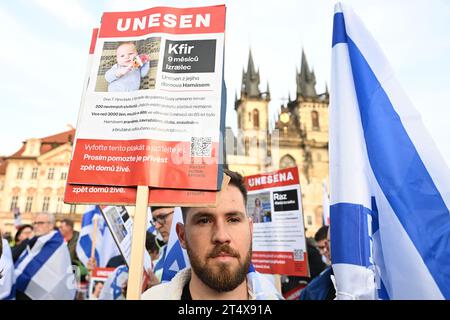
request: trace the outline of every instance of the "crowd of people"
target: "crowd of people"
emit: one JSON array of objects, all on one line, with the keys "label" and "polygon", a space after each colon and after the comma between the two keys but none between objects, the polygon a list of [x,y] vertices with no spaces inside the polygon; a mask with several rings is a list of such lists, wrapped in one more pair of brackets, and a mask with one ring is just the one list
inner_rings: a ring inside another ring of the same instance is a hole
[{"label": "crowd of people", "polygon": [[[251,263],[253,227],[252,217],[247,214],[247,193],[242,175],[226,170],[231,179],[228,185],[221,192],[221,196],[215,208],[196,207],[182,207],[183,223],[177,223],[174,229],[172,225],[175,207],[151,207],[152,221],[156,234],[147,231],[146,248],[152,260],[152,269],[147,271],[141,299],[197,300],[208,299],[222,300],[283,299],[290,290],[297,289],[301,299],[333,299],[335,294],[332,282],[328,227],[324,226],[316,234],[315,239],[308,239],[307,247],[310,277],[282,277],[282,292],[278,291],[273,281],[255,271]],[[1,260],[0,299],[126,299],[128,271],[124,258],[120,254],[110,258],[106,267],[115,269],[104,283],[96,282],[91,295],[80,294],[82,284],[88,281],[93,269],[97,267],[95,258],[91,258],[85,266],[77,256],[76,246],[79,239],[79,232],[74,230],[74,222],[68,218],[57,222],[53,214],[43,212],[36,215],[32,224],[18,227],[13,242],[3,241]],[[167,253],[167,246],[171,230],[176,230],[181,247],[185,249],[189,258],[190,266],[178,272],[170,281],[161,283],[163,268]],[[5,283],[9,273],[11,284]],[[120,275],[120,284],[116,282]],[[10,256],[10,265],[7,261]]]}]

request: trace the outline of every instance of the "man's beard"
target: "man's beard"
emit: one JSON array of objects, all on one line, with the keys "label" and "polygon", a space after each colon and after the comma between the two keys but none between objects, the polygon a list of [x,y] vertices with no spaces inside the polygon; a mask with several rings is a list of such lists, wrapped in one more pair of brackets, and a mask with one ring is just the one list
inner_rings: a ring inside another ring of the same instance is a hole
[{"label": "man's beard", "polygon": [[[218,292],[225,292],[232,291],[245,281],[250,266],[252,249],[251,246],[243,262],[241,259],[240,254],[229,246],[228,244],[218,245],[207,255],[205,263],[203,265],[200,259],[191,249],[186,242],[186,247],[192,269],[200,280],[210,288]],[[234,267],[230,266],[226,263],[219,263],[217,267],[210,266],[210,258],[217,257],[221,253],[225,253],[230,255],[238,260],[238,266]]]}]

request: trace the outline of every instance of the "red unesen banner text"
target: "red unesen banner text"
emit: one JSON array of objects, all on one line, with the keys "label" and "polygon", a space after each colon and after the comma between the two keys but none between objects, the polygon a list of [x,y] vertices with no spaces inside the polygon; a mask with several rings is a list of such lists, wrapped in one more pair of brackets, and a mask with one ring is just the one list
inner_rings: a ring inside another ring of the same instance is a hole
[{"label": "red unesen banner text", "polygon": [[183,8],[157,7],[141,11],[131,12],[108,12],[103,14],[99,36],[100,38],[115,37],[133,37],[145,35],[151,33],[184,34],[188,34],[223,33],[225,29],[225,5],[218,6],[187,8]]},{"label": "red unesen banner text", "polygon": [[287,186],[292,185],[299,184],[299,177],[297,168],[287,168],[265,174],[260,174],[248,176],[244,177],[248,192],[249,191],[264,189],[275,187]]}]

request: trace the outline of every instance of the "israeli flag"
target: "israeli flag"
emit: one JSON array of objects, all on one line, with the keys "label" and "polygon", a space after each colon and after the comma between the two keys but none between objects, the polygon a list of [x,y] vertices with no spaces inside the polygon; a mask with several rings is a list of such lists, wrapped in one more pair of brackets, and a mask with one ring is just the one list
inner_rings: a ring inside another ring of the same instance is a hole
[{"label": "israeli flag", "polygon": [[253,293],[255,300],[284,300],[284,298],[278,290],[276,289],[274,281],[273,276],[268,274],[262,274],[256,271],[253,265],[254,264],[250,264],[249,271],[247,274],[247,282],[251,292]]},{"label": "israeli flag", "polygon": [[163,264],[163,268],[161,282],[166,282],[171,280],[175,276],[177,272],[185,268],[190,266],[189,259],[186,250],[182,248],[177,235],[176,230],[176,223],[183,223],[181,207],[175,207],[172,222],[169,238]]},{"label": "israeli flag", "polygon": [[330,222],[330,201],[327,189],[326,181],[325,180],[322,182],[323,192],[322,204],[323,210],[323,225],[325,226],[329,226]]},{"label": "israeli flag", "polygon": [[92,245],[93,241],[92,237],[94,229],[94,218],[97,219],[97,227],[95,249],[95,258],[97,267],[106,267],[109,259],[120,254],[120,253],[109,229],[101,213],[99,206],[87,206],[82,219],[82,227],[76,248],[76,251],[80,261],[86,266],[88,265],[88,261],[91,256]]},{"label": "israeli flag", "polygon": [[0,300],[11,300],[15,299],[15,284],[14,269],[14,265],[12,257],[12,253],[7,240],[0,238],[0,241],[2,241],[3,247],[3,253],[0,258]]},{"label": "israeli flag", "polygon": [[59,231],[53,231],[48,234],[38,237],[32,248],[27,247],[16,262],[15,266],[16,288],[19,291],[24,293],[33,300],[74,300],[77,286],[75,277],[72,269],[69,251]]},{"label": "israeli flag", "polygon": [[122,289],[127,285],[128,279],[128,273],[129,271],[127,265],[122,265],[117,267],[114,271],[108,278],[105,282],[100,295],[99,300],[126,300],[122,293]]},{"label": "israeli flag", "polygon": [[396,80],[389,64],[375,41],[352,10],[343,4],[337,4],[335,8],[332,47],[332,68],[330,118],[330,131],[331,253],[338,299],[450,299],[450,177],[449,170],[425,128],[418,113],[412,105]]}]

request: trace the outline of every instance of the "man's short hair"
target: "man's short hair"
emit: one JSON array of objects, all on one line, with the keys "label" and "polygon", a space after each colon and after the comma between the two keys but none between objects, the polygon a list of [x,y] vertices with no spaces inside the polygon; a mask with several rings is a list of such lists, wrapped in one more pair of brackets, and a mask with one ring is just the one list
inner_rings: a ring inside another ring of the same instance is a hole
[{"label": "man's short hair", "polygon": [[315,234],[314,238],[316,242],[323,240],[326,240],[328,236],[328,232],[329,226],[325,225],[318,229],[318,230]]},{"label": "man's short hair", "polygon": [[157,210],[167,208],[173,208],[173,206],[151,206],[150,209],[151,207],[151,211],[152,213]]},{"label": "man's short hair", "polygon": [[65,223],[68,226],[72,228],[70,229],[74,229],[74,221],[70,219],[66,218],[65,218],[61,220],[61,223]]},{"label": "man's short hair", "polygon": [[[244,204],[246,207],[247,203],[247,191],[244,180],[244,177],[240,174],[236,172],[223,168],[223,173],[227,175],[231,178],[229,182],[229,184],[238,188],[242,195],[244,200]],[[182,207],[183,221],[186,222],[186,216],[187,212],[193,207]]]},{"label": "man's short hair", "polygon": [[55,225],[56,219],[55,220],[55,215],[53,213],[47,212],[39,212],[34,216],[37,217],[39,215],[46,215],[48,218],[50,223],[54,225]]}]

